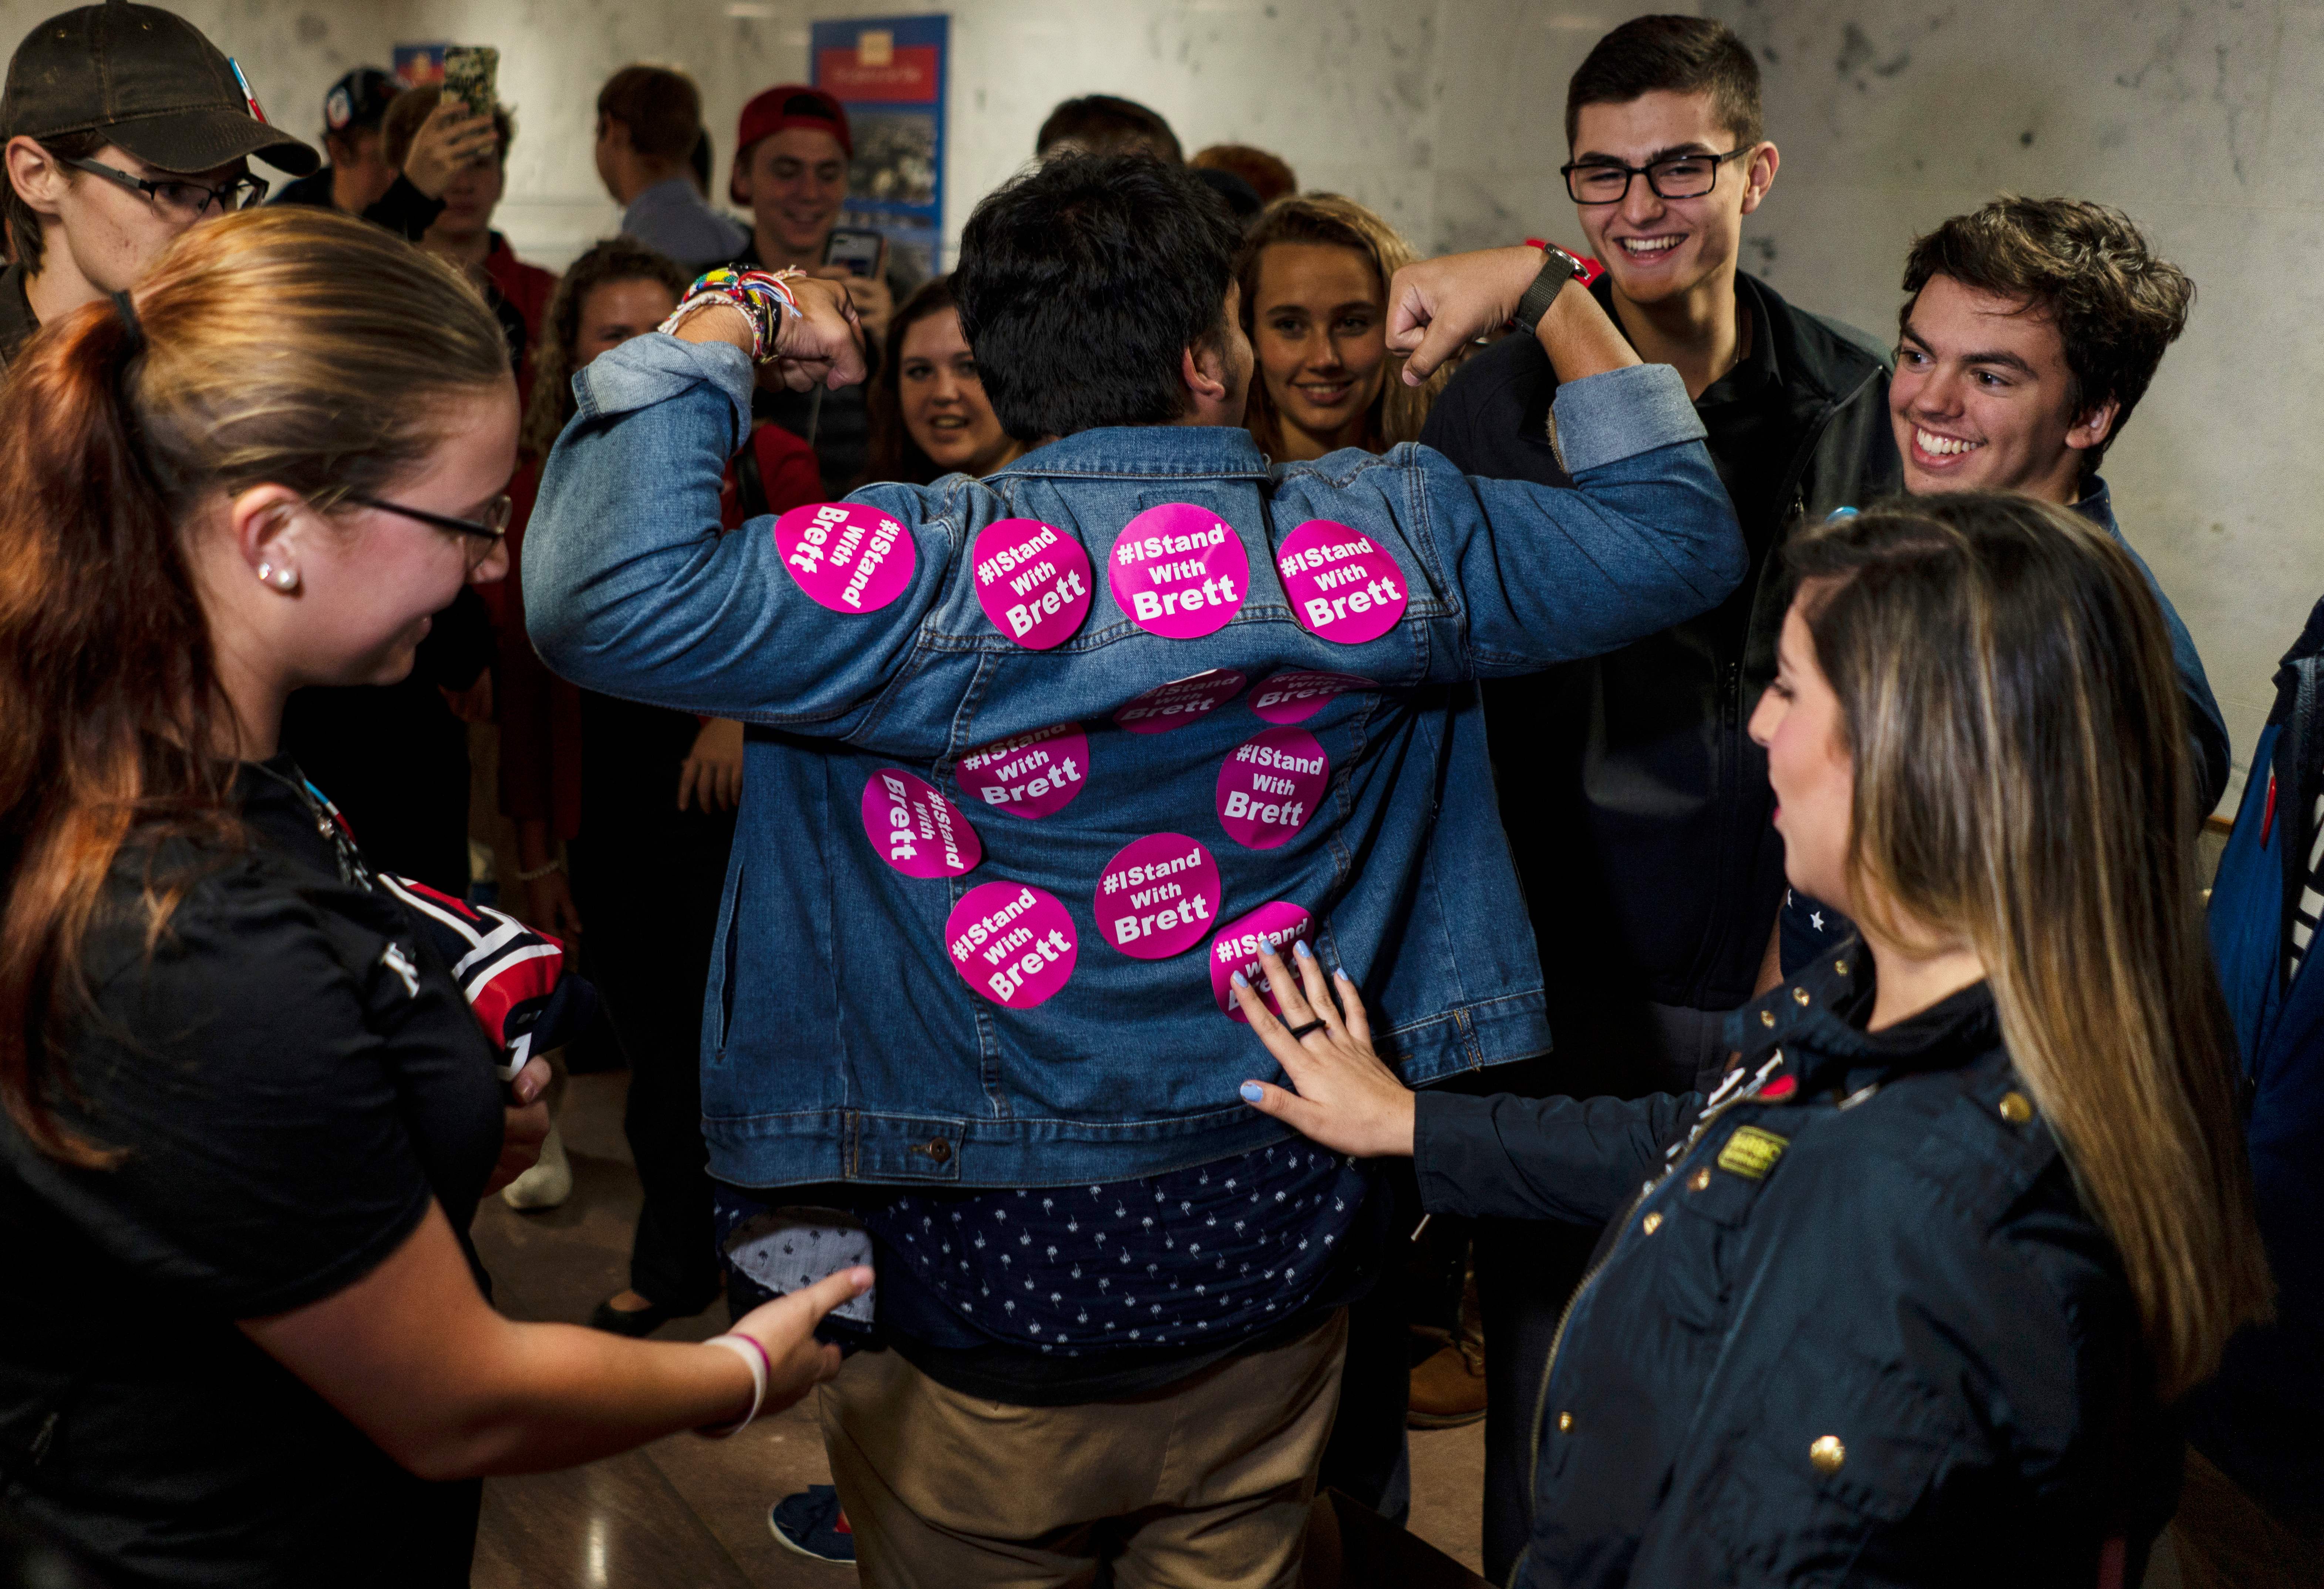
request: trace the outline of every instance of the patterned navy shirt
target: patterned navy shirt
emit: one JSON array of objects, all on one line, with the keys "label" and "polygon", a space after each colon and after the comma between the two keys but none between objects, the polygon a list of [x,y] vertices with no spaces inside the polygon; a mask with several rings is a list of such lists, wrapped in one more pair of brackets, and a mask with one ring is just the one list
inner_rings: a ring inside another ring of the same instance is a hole
[{"label": "patterned navy shirt", "polygon": [[1001,1344],[1065,1356],[1231,1344],[1259,1335],[1296,1313],[1309,1300],[1364,1202],[1368,1177],[1357,1162],[1296,1139],[1227,1160],[1130,1181],[1064,1187],[899,1196],[862,1214],[881,1249],[881,1286],[916,1285],[977,1335]]}]

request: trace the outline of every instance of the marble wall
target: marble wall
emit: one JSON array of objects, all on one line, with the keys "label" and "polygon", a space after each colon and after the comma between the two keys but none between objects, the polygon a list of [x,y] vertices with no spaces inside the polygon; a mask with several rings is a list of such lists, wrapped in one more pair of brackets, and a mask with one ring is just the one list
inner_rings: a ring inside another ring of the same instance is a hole
[{"label": "marble wall", "polygon": [[[1785,157],[1775,193],[1748,226],[1748,264],[1796,300],[1885,335],[1894,323],[1899,261],[1914,233],[2001,189],[2076,193],[2126,208],[2200,284],[2197,312],[2107,466],[2128,530],[2201,644],[2240,755],[2264,716],[2273,661],[2324,581],[2324,547],[2307,510],[2324,492],[2324,449],[2310,441],[2318,404],[2298,375],[2324,366],[2324,289],[2313,269],[2324,226],[2324,0],[1704,0],[1686,3],[1736,26],[1766,69],[1768,124]],[[1155,106],[1188,143],[1245,140],[1280,152],[1309,186],[1345,191],[1379,208],[1425,248],[1468,247],[1573,226],[1558,185],[1563,82],[1592,41],[1631,9],[1598,0],[954,0],[948,232],[955,236],[975,198],[1019,169],[1049,106],[1074,92],[1115,91]],[[176,0],[177,6],[243,61],[277,121],[312,135],[330,79],[404,39],[496,43],[520,127],[501,224],[527,255],[559,266],[616,219],[589,160],[595,91],[609,72],[634,59],[679,64],[702,82],[724,174],[741,103],[767,83],[804,75],[810,20],[909,11],[890,0]],[[57,0],[0,0],[0,37],[22,35]]]}]

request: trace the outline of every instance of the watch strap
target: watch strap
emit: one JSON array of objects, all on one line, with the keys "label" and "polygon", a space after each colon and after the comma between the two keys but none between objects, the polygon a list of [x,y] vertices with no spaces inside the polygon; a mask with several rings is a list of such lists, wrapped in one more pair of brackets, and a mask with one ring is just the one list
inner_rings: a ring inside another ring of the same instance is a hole
[{"label": "watch strap", "polygon": [[1520,300],[1512,319],[1514,323],[1527,334],[1533,332],[1564,284],[1585,274],[1585,268],[1576,257],[1554,245],[1544,245],[1545,254],[1543,266]]}]

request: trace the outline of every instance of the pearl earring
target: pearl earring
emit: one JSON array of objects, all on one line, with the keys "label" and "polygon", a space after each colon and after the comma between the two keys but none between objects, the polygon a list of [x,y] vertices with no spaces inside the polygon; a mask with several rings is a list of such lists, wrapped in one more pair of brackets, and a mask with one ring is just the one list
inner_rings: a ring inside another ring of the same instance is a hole
[{"label": "pearl earring", "polygon": [[288,592],[296,586],[298,578],[295,570],[288,567],[277,568],[263,561],[256,568],[257,577],[263,582],[270,584],[276,589]]}]

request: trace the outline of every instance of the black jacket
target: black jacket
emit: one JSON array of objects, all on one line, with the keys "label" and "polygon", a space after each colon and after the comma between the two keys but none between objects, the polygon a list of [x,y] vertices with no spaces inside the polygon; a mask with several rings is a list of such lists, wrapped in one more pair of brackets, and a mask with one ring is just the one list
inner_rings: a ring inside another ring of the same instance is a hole
[{"label": "black jacket", "polygon": [[1872,993],[1869,968],[1853,942],[1730,1021],[1730,1039],[1748,1057],[1732,1095],[1590,1100],[1418,1095],[1415,1169],[1430,1210],[1593,1223],[1616,1217],[1555,1337],[1536,1406],[1533,1532],[1514,1584],[1599,1589],[1628,1584],[2094,1585],[2105,1542],[2124,1539],[2131,1584],[2175,1500],[2181,1438],[2151,1399],[2135,1305],[2113,1246],[2081,1205],[2065,1159],[2012,1068],[1989,991],[1982,983],[1880,1034],[1860,1030]]},{"label": "black jacket", "polygon": [[30,305],[26,291],[27,273],[23,263],[11,263],[0,273],[0,371],[4,371],[39,328],[40,322]]},{"label": "black jacket", "polygon": [[[1706,411],[1711,452],[1750,542],[1751,566],[1737,592],[1713,611],[1605,656],[1482,687],[1503,814],[1545,963],[1552,1025],[1563,1049],[1632,1043],[1608,1022],[1643,1000],[1708,1010],[1731,1009],[1751,994],[1784,882],[1764,754],[1743,732],[1751,707],[1772,677],[1787,591],[1772,554],[1797,523],[1899,488],[1902,475],[1886,411],[1887,359],[1863,333],[1794,309],[1762,282],[1738,275],[1738,295],[1753,318],[1757,424],[1745,457]],[[1535,339],[1512,336],[1468,362],[1437,402],[1422,438],[1469,474],[1570,485],[1545,431],[1555,377]],[[1611,313],[1610,283],[1594,289]]]},{"label": "black jacket", "polygon": [[[364,211],[362,217],[417,244],[444,210],[445,201],[429,197],[400,173],[385,194]],[[269,202],[334,208],[333,168],[327,164],[313,173],[287,185]]]}]

